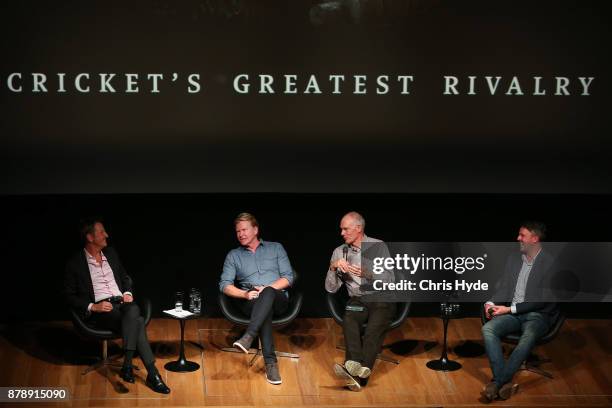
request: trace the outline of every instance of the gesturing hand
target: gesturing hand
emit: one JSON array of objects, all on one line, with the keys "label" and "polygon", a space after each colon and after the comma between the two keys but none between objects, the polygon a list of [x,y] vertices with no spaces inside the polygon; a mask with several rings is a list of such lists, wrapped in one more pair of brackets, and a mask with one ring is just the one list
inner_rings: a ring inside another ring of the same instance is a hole
[{"label": "gesturing hand", "polygon": [[362,271],[360,266],[354,265],[349,265],[347,271],[351,274],[355,276],[360,277],[362,276]]},{"label": "gesturing hand", "polygon": [[340,271],[345,273],[349,272],[350,264],[344,259],[338,259],[330,264],[330,269],[335,270],[335,269],[339,269]]}]

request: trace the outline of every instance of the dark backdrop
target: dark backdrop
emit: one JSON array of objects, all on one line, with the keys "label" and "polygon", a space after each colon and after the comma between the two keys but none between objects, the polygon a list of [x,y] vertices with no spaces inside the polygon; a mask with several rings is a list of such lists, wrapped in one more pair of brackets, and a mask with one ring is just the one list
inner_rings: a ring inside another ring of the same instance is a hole
[{"label": "dark backdrop", "polygon": [[[231,0],[77,1],[55,2],[30,0],[3,3],[0,12],[0,134],[0,194],[112,193],[308,192],[434,193],[612,193],[609,160],[612,150],[609,115],[611,18],[608,1],[526,0],[513,1],[399,0],[341,1],[363,4],[363,17],[358,25],[342,12],[318,26],[309,20],[311,8],[322,1]],[[251,92],[246,96],[232,91],[232,79],[239,74],[251,75]],[[258,74],[274,75],[276,94],[257,94]],[[115,93],[99,93],[98,73],[115,73]],[[462,95],[443,95],[445,74],[459,77]],[[78,93],[72,83],[79,73],[90,73],[91,93]],[[48,93],[32,93],[32,73],[46,73]],[[353,95],[352,75],[368,75],[367,95]],[[297,74],[297,95],[282,94],[283,74]],[[342,95],[331,94],[328,75],[346,75]],[[568,96],[554,96],[555,77],[567,77],[571,82]],[[11,92],[5,82],[11,73],[22,73],[22,93]],[[400,95],[396,75],[414,75],[409,95]],[[125,73],[139,74],[139,93],[126,93]],[[319,79],[322,95],[302,94],[312,73]],[[375,94],[375,77],[389,74],[390,93]],[[188,94],[188,74],[200,74],[201,93]],[[146,74],[165,74],[157,95],[152,93]],[[489,95],[484,76],[502,77],[496,95]],[[519,79],[524,95],[505,95],[513,76]],[[582,96],[578,77],[594,77],[589,96]],[[546,96],[533,96],[534,76],[541,76]],[[477,76],[477,95],[468,95],[467,76]],[[66,93],[58,93],[57,73],[66,73]]]}]

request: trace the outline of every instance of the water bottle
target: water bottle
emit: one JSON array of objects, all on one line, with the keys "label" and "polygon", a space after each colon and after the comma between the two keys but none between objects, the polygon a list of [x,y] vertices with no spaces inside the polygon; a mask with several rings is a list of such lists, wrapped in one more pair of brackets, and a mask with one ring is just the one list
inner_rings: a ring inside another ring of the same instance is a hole
[{"label": "water bottle", "polygon": [[193,312],[196,314],[200,314],[201,312],[201,293],[199,290],[195,290],[194,295],[194,308]]},{"label": "water bottle", "polygon": [[196,290],[197,289],[193,288],[190,290],[189,299],[189,311],[193,313],[195,313],[195,306]]}]

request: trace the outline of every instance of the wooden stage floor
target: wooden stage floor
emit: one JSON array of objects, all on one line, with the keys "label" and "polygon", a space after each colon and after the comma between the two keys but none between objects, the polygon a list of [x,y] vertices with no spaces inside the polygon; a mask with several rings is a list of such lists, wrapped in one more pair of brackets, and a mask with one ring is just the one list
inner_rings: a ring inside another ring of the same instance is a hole
[{"label": "wooden stage floor", "polygon": [[[486,357],[460,358],[451,349],[467,339],[481,343],[480,319],[470,318],[451,321],[449,325],[449,357],[464,365],[456,372],[435,372],[426,367],[426,361],[440,357],[443,324],[438,318],[409,318],[404,325],[388,334],[385,343],[396,345],[385,348],[384,353],[400,360],[400,365],[378,361],[369,384],[362,392],[352,392],[342,388],[343,383],[333,375],[332,365],[343,360],[343,352],[334,347],[343,341],[340,328],[330,319],[298,319],[289,327],[275,332],[276,350],[299,353],[300,359],[279,359],[283,385],[274,386],[266,382],[261,358],[251,367],[247,366],[250,356],[220,351],[240,333],[224,319],[203,319],[186,322],[186,356],[201,365],[201,369],[191,373],[173,373],[163,369],[164,363],[177,359],[180,335],[178,322],[170,319],[153,319],[148,328],[148,334],[157,357],[157,365],[172,390],[170,395],[155,394],[144,385],[144,373],[140,372],[135,384],[123,384],[114,369],[101,369],[83,376],[81,373],[89,361],[84,357],[99,355],[99,344],[81,339],[67,321],[2,327],[0,339],[0,387],[20,387],[29,386],[66,387],[72,395],[70,401],[54,403],[47,402],[10,404],[16,407],[42,406],[107,407],[282,406],[333,406],[338,407],[395,406],[483,406],[479,393],[491,376]],[[519,394],[507,401],[494,401],[494,406],[612,406],[612,320],[568,320],[555,341],[537,349],[538,355],[552,358],[553,362],[545,366],[554,376],[553,380],[523,370],[514,378],[520,385]],[[402,348],[405,339],[418,341],[413,349]],[[119,351],[119,344],[115,344],[110,351]]]}]

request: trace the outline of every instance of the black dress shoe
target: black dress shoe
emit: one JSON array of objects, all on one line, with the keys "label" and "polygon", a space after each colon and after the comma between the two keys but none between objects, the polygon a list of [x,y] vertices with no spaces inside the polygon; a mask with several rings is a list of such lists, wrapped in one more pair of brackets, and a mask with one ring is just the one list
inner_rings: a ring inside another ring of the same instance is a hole
[{"label": "black dress shoe", "polygon": [[169,394],[170,390],[167,386],[163,381],[159,373],[153,375],[149,374],[146,379],[146,385],[154,391],[160,393],[165,394]]},{"label": "black dress shoe", "polygon": [[130,365],[130,367],[122,367],[119,374],[122,379],[126,382],[131,383],[135,383],[135,378],[133,374],[133,369]]}]

